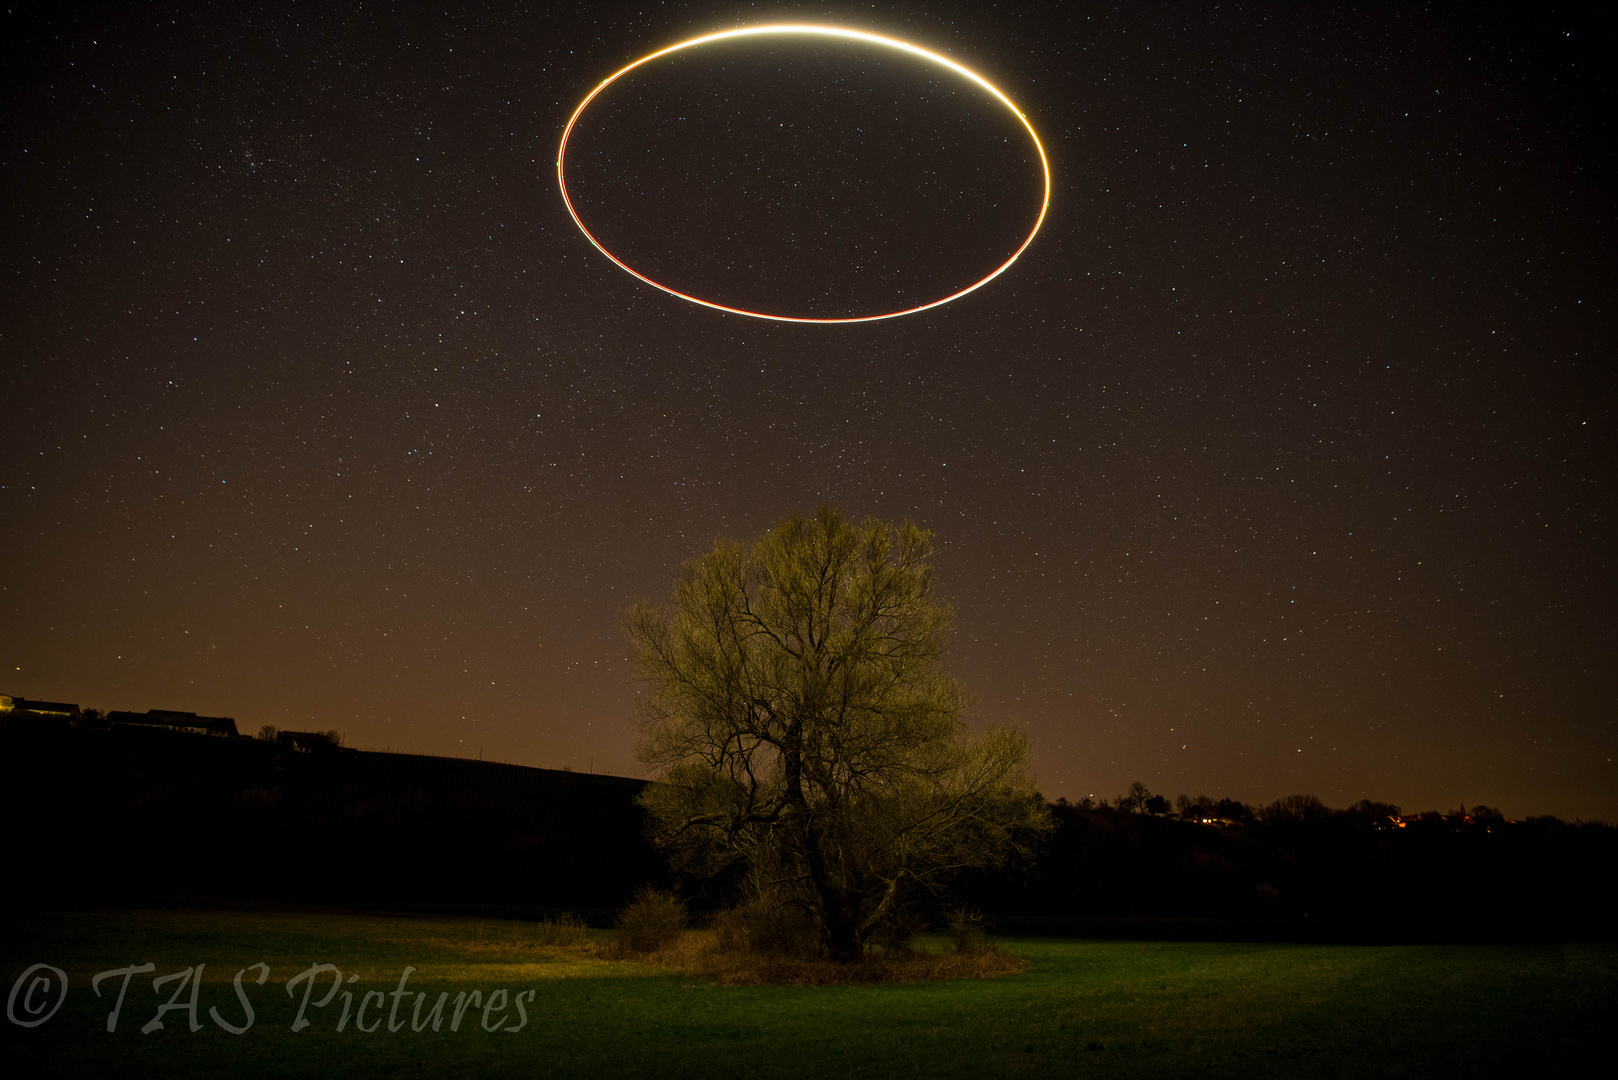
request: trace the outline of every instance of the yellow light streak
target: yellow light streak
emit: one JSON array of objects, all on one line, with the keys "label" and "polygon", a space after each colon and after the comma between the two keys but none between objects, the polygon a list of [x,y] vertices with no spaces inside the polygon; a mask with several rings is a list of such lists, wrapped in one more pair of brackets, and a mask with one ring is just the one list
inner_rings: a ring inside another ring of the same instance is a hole
[{"label": "yellow light streak", "polygon": [[[839,27],[789,24],[772,24],[721,31],[676,43],[641,58],[615,72],[595,87],[573,112],[562,135],[556,159],[557,178],[562,197],[573,220],[593,246],[624,271],[643,282],[675,297],[723,312],[774,321],[817,324],[841,324],[877,321],[913,314],[946,304],[978,289],[1008,270],[1030,245],[1044,221],[1050,203],[1051,171],[1042,143],[1026,115],[999,89],[981,76],[953,60],[907,42],[864,31]],[[905,52],[948,69],[982,87],[1011,111],[1026,130],[1038,154],[1043,176],[1043,194],[1038,216],[1026,238],[1005,262],[971,285],[931,302],[883,314],[837,318],[822,318],[779,315],[744,309],[702,299],[656,281],[631,267],[605,248],[584,224],[568,193],[564,170],[568,142],[581,115],[598,95],[627,73],[671,53],[719,41],[744,37],[783,34],[821,36],[874,44]]]}]

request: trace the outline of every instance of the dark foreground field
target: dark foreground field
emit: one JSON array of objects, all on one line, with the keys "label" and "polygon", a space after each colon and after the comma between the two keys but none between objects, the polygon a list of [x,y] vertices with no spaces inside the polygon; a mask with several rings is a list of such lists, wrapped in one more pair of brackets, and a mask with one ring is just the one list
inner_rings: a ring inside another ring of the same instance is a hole
[{"label": "dark foreground field", "polygon": [[[1005,943],[1031,963],[1027,973],[994,980],[859,987],[724,987],[639,964],[599,960],[590,945],[540,946],[534,923],[320,913],[111,911],[10,917],[0,952],[0,987],[16,1020],[45,1014],[56,993],[24,970],[41,962],[65,970],[69,989],[60,1010],[37,1028],[0,1024],[0,1056],[10,1077],[64,1076],[633,1077],[1005,1076],[1453,1077],[1576,1075],[1611,1043],[1605,1032],[1618,992],[1618,948],[1613,945],[1351,946],[1099,942],[1017,939]],[[355,1013],[369,990],[391,996],[406,965],[416,968],[393,1016],[394,997],[371,997],[360,1031],[353,1015],[339,1032],[343,996],[314,1009],[334,976],[324,973],[305,1013],[309,1027],[292,1032],[304,988],[287,981],[318,962],[338,967]],[[238,971],[261,961],[271,969],[262,986],[251,969],[241,980],[257,1018],[245,1034],[231,1035],[210,1016],[240,1027],[246,1018],[231,981]],[[122,976],[108,978],[92,993],[94,973],[149,962],[156,969],[130,978],[115,1032],[106,1025]],[[177,979],[154,991],[151,979],[205,964],[200,987]],[[457,994],[502,1008],[465,1007],[458,1030],[450,1031]],[[439,1032],[425,1018],[441,992],[448,995]],[[411,1029],[416,991],[424,992],[421,1033]],[[141,1031],[172,1000],[161,1030]],[[200,1031],[191,1031],[192,990]]]}]

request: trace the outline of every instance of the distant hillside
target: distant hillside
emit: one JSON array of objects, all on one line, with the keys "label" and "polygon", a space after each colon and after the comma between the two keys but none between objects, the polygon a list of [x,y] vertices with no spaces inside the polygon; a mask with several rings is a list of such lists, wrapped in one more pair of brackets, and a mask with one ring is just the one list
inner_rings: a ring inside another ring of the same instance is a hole
[{"label": "distant hillside", "polygon": [[[5,815],[11,903],[111,903],[188,894],[365,906],[585,910],[601,922],[643,882],[668,882],[667,868],[644,839],[637,780],[465,760],[342,750],[325,741],[273,743],[128,724],[98,727],[15,713],[0,717],[0,811]],[[1341,811],[1210,825],[1159,815],[1059,805],[1052,808],[1058,826],[1034,864],[961,880],[957,895],[985,910],[1007,931],[1113,936],[1419,940],[1612,939],[1611,898],[1618,883],[1618,828],[1534,819],[1521,823],[1461,823],[1435,815],[1402,827]],[[684,883],[699,907],[724,900],[723,888]],[[939,914],[924,901],[917,917]]]},{"label": "distant hillside", "polygon": [[8,825],[8,862],[24,871],[15,901],[52,898],[91,902],[152,894],[208,894],[347,904],[509,905],[524,907],[610,908],[620,906],[636,884],[665,877],[662,862],[643,840],[640,810],[632,802],[644,781],[475,761],[347,750],[302,752],[274,743],[117,726],[94,730],[57,720],[12,716],[0,720],[0,803]]}]

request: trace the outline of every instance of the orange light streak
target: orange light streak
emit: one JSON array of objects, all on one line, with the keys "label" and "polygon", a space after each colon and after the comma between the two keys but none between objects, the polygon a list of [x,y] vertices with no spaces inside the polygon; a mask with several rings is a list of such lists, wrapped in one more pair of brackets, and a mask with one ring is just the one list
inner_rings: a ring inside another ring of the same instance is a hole
[{"label": "orange light streak", "polygon": [[[909,43],[863,31],[824,26],[780,24],[740,28],[701,36],[671,45],[634,61],[605,79],[579,104],[566,125],[557,153],[556,170],[562,197],[573,220],[593,246],[624,271],[643,282],[673,296],[709,308],[738,315],[774,321],[817,324],[842,324],[878,321],[913,314],[946,304],[978,289],[1008,270],[1031,244],[1045,218],[1050,202],[1051,174],[1044,148],[1030,121],[1005,94],[977,73],[943,56]],[[917,306],[875,315],[835,318],[824,318],[778,315],[739,308],[699,298],[656,281],[631,267],[607,250],[585,225],[569,197],[565,176],[565,159],[568,142],[579,119],[592,101],[613,83],[636,68],[674,52],[726,39],[775,34],[815,35],[871,43],[906,52],[953,71],[985,89],[1011,111],[1026,130],[1038,154],[1043,174],[1043,196],[1037,219],[1027,237],[1006,261],[978,281],[945,297]]]}]

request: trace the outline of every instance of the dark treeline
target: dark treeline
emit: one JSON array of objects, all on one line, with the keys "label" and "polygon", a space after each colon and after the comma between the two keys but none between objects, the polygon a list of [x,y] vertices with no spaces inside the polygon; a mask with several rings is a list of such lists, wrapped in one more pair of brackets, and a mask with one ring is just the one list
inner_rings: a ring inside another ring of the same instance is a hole
[{"label": "dark treeline", "polygon": [[[10,904],[91,905],[156,902],[175,896],[233,897],[334,905],[523,913],[574,909],[605,923],[641,883],[668,884],[667,870],[644,838],[638,780],[484,762],[349,750],[330,739],[227,738],[11,715],[0,718],[0,810],[7,826]],[[1138,785],[1107,805],[1052,805],[1057,826],[1034,863],[960,881],[955,896],[985,911],[1001,931],[1130,936],[1335,939],[1369,941],[1611,938],[1610,902],[1618,860],[1618,829],[1537,817],[1514,823],[1484,808],[1400,817],[1398,807],[1363,802],[1337,811],[1308,796],[1292,796],[1258,808],[1227,799],[1155,797]],[[686,882],[697,906],[725,901],[717,892]],[[923,904],[916,918],[936,921],[942,911]]]},{"label": "dark treeline", "polygon": [[[1110,801],[1086,798],[1074,803],[1059,797],[1055,804],[1084,810],[1109,809],[1138,814],[1176,817],[1182,820],[1225,827],[1294,821],[1320,821],[1330,818],[1361,823],[1376,828],[1401,828],[1417,822],[1427,825],[1443,822],[1487,829],[1514,823],[1499,810],[1478,803],[1469,809],[1463,806],[1453,813],[1433,810],[1404,816],[1399,805],[1363,799],[1342,810],[1331,809],[1314,795],[1294,794],[1256,807],[1228,797],[1180,794],[1174,800],[1151,792],[1137,780],[1127,792]],[[1527,823],[1543,828],[1566,824],[1553,816],[1529,817]]]},{"label": "dark treeline", "polygon": [[[1349,940],[1514,940],[1610,937],[1612,888],[1618,884],[1618,829],[1594,822],[1567,823],[1550,816],[1513,821],[1488,806],[1402,816],[1397,806],[1369,801],[1334,810],[1310,795],[1293,795],[1256,808],[1231,799],[1202,797],[1157,798],[1138,783],[1112,803],[1054,804],[1057,829],[1034,866],[965,883],[965,894],[1011,929],[1106,933],[1117,918],[1157,919],[1165,935],[1211,933],[1206,920],[1225,920],[1227,932]],[[1140,926],[1114,927],[1118,933],[1140,933]]]}]

